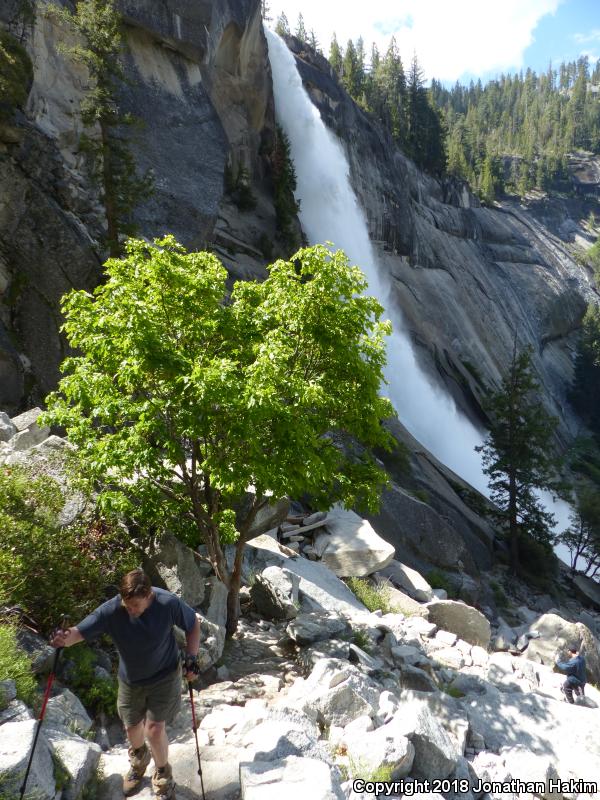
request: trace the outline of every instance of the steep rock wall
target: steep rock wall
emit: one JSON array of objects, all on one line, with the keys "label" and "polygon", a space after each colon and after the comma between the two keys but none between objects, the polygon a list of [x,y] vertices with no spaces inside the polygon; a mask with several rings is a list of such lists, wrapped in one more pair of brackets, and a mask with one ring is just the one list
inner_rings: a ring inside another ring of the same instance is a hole
[{"label": "steep rock wall", "polygon": [[462,410],[478,423],[485,421],[481,409],[484,388],[497,386],[510,363],[516,331],[520,343],[532,345],[534,366],[543,390],[543,402],[560,421],[559,435],[566,444],[580,426],[565,397],[573,369],[572,359],[576,336],[587,302],[599,300],[590,276],[575,260],[569,246],[582,231],[581,223],[593,208],[599,212],[597,200],[591,195],[586,203],[562,200],[562,219],[556,224],[556,215],[541,212],[540,201],[531,201],[527,207],[510,200],[486,209],[457,181],[439,181],[423,173],[393,145],[388,135],[348,97],[333,75],[327,62],[291,36],[287,43],[295,53],[303,82],[327,125],[338,136],[349,158],[352,183],[366,213],[370,234],[383,266],[393,278],[394,299],[400,309],[423,367],[452,394]]}]

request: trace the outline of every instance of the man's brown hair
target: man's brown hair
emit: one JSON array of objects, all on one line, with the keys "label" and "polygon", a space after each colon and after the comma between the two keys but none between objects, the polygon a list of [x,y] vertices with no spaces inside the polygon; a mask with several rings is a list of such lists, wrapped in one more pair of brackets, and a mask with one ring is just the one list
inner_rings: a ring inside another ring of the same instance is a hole
[{"label": "man's brown hair", "polygon": [[151,591],[151,583],[150,579],[142,569],[135,569],[126,574],[123,578],[120,585],[120,596],[125,600],[135,597],[147,597]]}]

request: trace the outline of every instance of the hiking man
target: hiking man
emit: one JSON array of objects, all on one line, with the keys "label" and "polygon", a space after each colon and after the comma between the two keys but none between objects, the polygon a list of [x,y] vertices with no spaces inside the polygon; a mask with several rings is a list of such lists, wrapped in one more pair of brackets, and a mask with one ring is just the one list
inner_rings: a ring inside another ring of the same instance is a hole
[{"label": "hiking man", "polygon": [[179,654],[173,630],[173,624],[184,630],[186,638],[186,654],[184,662],[184,677],[191,682],[198,674],[198,652],[200,636],[200,622],[192,608],[170,592],[152,586],[149,578],[140,568],[127,573],[122,580],[118,595],[99,606],[76,626],[57,631],[50,643],[55,647],[68,647],[85,640],[89,642],[105,632],[113,639],[119,654],[117,711],[125,727],[129,744],[130,769],[123,781],[123,792],[126,796],[134,793],[139,787],[152,754],[155,770],[152,779],[153,790],[158,800],[175,800],[175,785],[168,759],[168,741],[165,728],[175,717],[180,707],[182,690]]},{"label": "hiking man", "polygon": [[584,656],[579,653],[579,646],[573,645],[568,648],[571,657],[569,661],[563,662],[557,659],[555,663],[557,668],[567,673],[567,677],[561,688],[568,702],[574,704],[573,691],[578,696],[584,697],[584,689],[586,681],[586,666]]}]

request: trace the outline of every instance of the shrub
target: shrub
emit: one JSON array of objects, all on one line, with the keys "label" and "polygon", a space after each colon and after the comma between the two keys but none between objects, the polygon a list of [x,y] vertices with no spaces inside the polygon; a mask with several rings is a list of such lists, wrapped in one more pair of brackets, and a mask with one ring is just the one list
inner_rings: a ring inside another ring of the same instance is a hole
[{"label": "shrub", "polygon": [[[28,705],[32,705],[35,698],[36,688],[36,681],[31,668],[31,662],[25,653],[18,648],[16,635],[17,631],[15,626],[11,624],[1,624],[0,629],[0,680],[14,680],[16,687],[17,697]],[[0,697],[0,706],[3,699]]]},{"label": "shrub", "polygon": [[365,630],[359,629],[355,629],[352,633],[352,643],[367,653],[372,649],[372,642]]},{"label": "shrub", "polygon": [[57,624],[62,614],[67,613],[74,617],[83,616],[103,598],[104,586],[118,582],[121,574],[134,568],[137,559],[131,546],[117,528],[112,528],[98,520],[90,520],[63,527],[58,524],[58,515],[64,503],[59,484],[47,475],[38,476],[22,467],[0,467],[0,495],[3,501],[0,510],[0,604],[18,604],[48,632]]},{"label": "shrub", "polygon": [[389,587],[385,584],[374,585],[364,579],[352,577],[347,580],[347,584],[356,596],[359,601],[363,603],[370,611],[380,610],[384,613],[395,613],[397,610],[391,601]]},{"label": "shrub", "polygon": [[74,668],[73,675],[70,680],[70,685],[86,707],[92,710],[95,715],[101,712],[111,715],[115,715],[118,687],[115,679],[100,679],[95,676],[94,671],[96,661],[93,651],[86,645],[82,643],[68,651],[69,660],[73,662]]},{"label": "shrub", "polygon": [[445,590],[449,598],[456,598],[457,593],[455,588],[444,573],[439,570],[435,569],[429,572],[426,577],[429,584],[433,589],[441,589]]},{"label": "shrub", "polygon": [[519,539],[520,572],[523,577],[536,588],[553,594],[555,586],[558,567],[558,560],[551,546],[537,541],[526,535],[522,535]]}]

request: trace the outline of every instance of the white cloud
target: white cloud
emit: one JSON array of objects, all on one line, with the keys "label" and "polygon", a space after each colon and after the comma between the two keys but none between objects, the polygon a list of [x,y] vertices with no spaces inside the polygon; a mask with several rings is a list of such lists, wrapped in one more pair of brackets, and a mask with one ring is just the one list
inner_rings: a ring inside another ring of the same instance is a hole
[{"label": "white cloud", "polygon": [[587,33],[577,33],[573,35],[574,40],[579,43],[588,43],[593,42],[600,41],[600,29],[595,29]]},{"label": "white cloud", "polygon": [[504,0],[500,3],[490,0],[394,0],[369,0],[365,3],[351,3],[346,0],[273,0],[269,5],[275,22],[281,10],[286,12],[292,31],[296,28],[298,13],[302,12],[307,30],[313,29],[327,55],[333,31],[343,46],[349,38],[355,40],[362,34],[368,54],[373,40],[383,52],[394,34],[406,68],[415,51],[427,77],[453,81],[465,73],[481,74],[490,71],[500,71],[523,67],[523,53],[533,40],[533,31],[542,17],[555,12],[562,0]]}]

